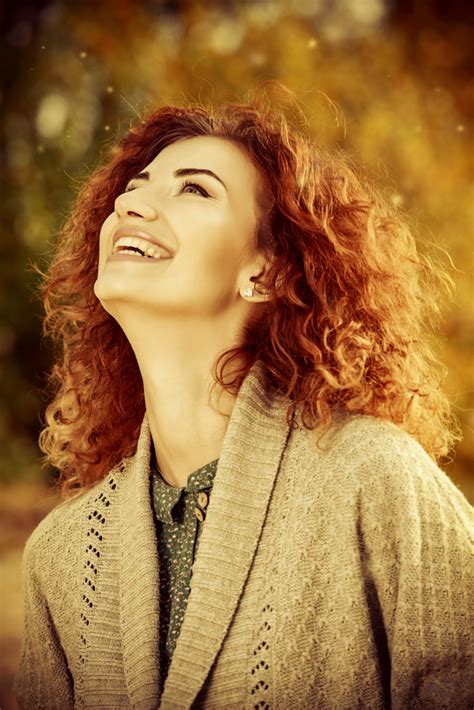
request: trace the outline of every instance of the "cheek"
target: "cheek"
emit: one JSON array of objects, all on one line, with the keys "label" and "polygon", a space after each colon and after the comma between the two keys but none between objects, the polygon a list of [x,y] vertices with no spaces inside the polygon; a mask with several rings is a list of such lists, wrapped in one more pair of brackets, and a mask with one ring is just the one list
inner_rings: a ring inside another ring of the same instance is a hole
[{"label": "cheek", "polygon": [[99,260],[101,261],[107,256],[110,249],[110,244],[112,229],[113,229],[114,215],[112,214],[103,223],[98,236]]},{"label": "cheek", "polygon": [[115,221],[115,217],[114,213],[111,213],[102,224],[99,234],[99,240],[101,248],[109,235],[110,238],[113,227]]},{"label": "cheek", "polygon": [[214,212],[210,210],[204,213],[196,209],[194,214],[187,212],[185,217],[181,212],[173,221],[172,227],[176,234],[179,241],[179,248],[183,256],[200,262],[214,268],[223,270],[227,273],[240,262],[246,244],[245,235],[239,233],[239,229],[234,216],[218,211]]},{"label": "cheek", "polygon": [[190,261],[192,264],[192,268],[202,274],[208,274],[211,279],[216,283],[220,282],[224,284],[233,281],[234,277],[240,266],[242,257],[241,250],[232,235],[227,231],[207,233],[204,239],[198,243],[189,250]]}]

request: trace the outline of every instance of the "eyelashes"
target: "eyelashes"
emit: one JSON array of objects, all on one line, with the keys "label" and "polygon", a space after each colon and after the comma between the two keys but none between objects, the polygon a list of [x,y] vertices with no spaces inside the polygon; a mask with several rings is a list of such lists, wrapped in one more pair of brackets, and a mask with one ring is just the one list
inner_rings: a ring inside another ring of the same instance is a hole
[{"label": "eyelashes", "polygon": [[190,180],[185,180],[180,183],[179,192],[181,192],[187,187],[192,187],[198,190],[198,191],[201,195],[205,197],[209,197],[209,193],[198,183],[194,182]]},{"label": "eyelashes", "polygon": [[[198,183],[190,180],[185,180],[180,183],[179,188],[179,193],[183,192],[184,189],[188,187],[192,187],[196,189],[201,196],[205,197],[209,197],[209,193]],[[125,194],[137,188],[133,186],[129,186],[124,191]]]}]

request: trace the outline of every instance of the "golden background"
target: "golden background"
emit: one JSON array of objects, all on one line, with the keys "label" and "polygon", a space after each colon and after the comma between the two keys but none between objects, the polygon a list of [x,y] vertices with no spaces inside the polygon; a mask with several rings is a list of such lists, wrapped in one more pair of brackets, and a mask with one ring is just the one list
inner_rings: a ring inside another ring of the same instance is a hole
[{"label": "golden background", "polygon": [[44,269],[53,251],[55,239],[81,184],[102,159],[108,146],[137,120],[143,107],[197,100],[243,101],[261,80],[274,79],[294,91],[307,119],[303,128],[327,146],[341,148],[386,190],[392,201],[406,210],[411,228],[448,268],[457,288],[452,301],[444,303],[444,324],[439,333],[440,352],[449,372],[445,385],[465,436],[451,458],[439,465],[474,503],[473,310],[473,210],[474,200],[472,126],[473,109],[472,40],[466,3],[366,0],[274,0],[249,2],[133,2],[129,0],[105,0],[101,2],[7,2],[3,47],[3,80],[4,191],[2,203],[1,268],[2,283],[0,333],[2,396],[0,403],[0,566],[3,619],[0,637],[0,708],[15,708],[10,686],[18,658],[21,630],[20,559],[26,537],[56,501],[49,487],[56,473],[42,466],[37,440],[46,401],[45,374],[54,360],[51,345],[41,337],[42,307],[36,295],[37,279],[28,266],[34,260]]}]

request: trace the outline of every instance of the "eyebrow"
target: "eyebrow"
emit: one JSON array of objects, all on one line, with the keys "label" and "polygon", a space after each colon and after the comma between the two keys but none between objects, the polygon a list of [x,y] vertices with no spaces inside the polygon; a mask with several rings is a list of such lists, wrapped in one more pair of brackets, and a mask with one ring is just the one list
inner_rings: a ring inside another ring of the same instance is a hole
[{"label": "eyebrow", "polygon": [[[203,174],[208,175],[214,178],[221,183],[227,192],[227,188],[224,182],[212,171],[207,169],[189,168],[181,168],[174,171],[173,175],[175,178],[185,176]],[[144,171],[130,178],[127,184],[133,181],[138,180],[150,181],[150,174],[148,171]]]}]

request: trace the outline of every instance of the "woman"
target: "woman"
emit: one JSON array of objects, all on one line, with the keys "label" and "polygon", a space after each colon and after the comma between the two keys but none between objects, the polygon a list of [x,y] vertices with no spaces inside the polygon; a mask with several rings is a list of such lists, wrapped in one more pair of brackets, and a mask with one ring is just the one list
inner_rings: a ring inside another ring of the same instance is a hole
[{"label": "woman", "polygon": [[48,461],[59,469],[63,501],[36,527],[24,550],[25,636],[15,686],[21,707],[246,708],[467,708],[472,706],[470,556],[473,521],[471,505],[437,464],[459,438],[448,400],[439,387],[444,368],[433,351],[430,330],[437,314],[436,285],[450,278],[415,248],[415,240],[395,209],[339,155],[329,155],[289,125],[282,115],[256,99],[249,105],[166,107],[150,113],[124,137],[83,188],[62,234],[44,286],[45,329],[63,343],[63,356],[50,375],[55,391],[39,441]]}]

